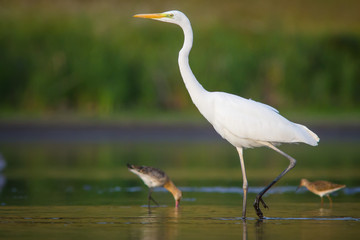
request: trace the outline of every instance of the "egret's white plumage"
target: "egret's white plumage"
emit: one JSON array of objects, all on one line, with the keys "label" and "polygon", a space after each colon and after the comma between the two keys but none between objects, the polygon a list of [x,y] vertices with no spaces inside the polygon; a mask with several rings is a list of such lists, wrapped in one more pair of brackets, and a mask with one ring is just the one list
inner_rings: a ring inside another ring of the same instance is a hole
[{"label": "egret's white plumage", "polygon": [[255,101],[230,94],[221,92],[213,92],[210,93],[213,103],[212,111],[205,114],[204,115],[220,135],[236,147],[242,147],[246,148],[263,146],[262,142],[269,142],[274,144],[283,143],[303,142],[314,146],[317,145],[317,140],[310,134],[310,131],[305,126],[293,123],[280,115],[279,115],[277,110],[267,105]]},{"label": "egret's white plumage", "polygon": [[290,121],[280,115],[277,110],[272,107],[262,103],[224,92],[210,92],[204,89],[195,77],[190,68],[188,58],[193,42],[193,34],[190,21],[182,12],[176,10],[155,14],[138,14],[133,17],[147,18],[176,24],[180,26],[184,33],[184,43],[182,48],[179,53],[178,62],[182,78],[193,102],[199,110],[202,115],[211,123],[216,131],[225,139],[238,149],[243,176],[243,188],[244,192],[243,207],[243,216],[245,219],[246,213],[246,196],[248,188],[244,163],[242,153],[243,148],[248,148],[266,146],[273,149],[289,159],[290,163],[289,167],[282,172],[272,183],[259,193],[255,201],[254,206],[259,217],[263,217],[262,213],[259,207],[259,201],[266,207],[267,206],[262,199],[262,195],[288,171],[295,166],[296,160],[279,150],[274,146],[283,143],[296,143],[300,142],[316,146],[319,140],[317,135],[304,126]]}]

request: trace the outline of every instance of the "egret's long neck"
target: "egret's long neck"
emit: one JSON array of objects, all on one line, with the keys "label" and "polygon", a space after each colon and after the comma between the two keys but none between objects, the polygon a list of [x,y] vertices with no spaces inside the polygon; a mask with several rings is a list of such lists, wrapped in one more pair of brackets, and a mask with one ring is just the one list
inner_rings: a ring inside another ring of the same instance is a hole
[{"label": "egret's long neck", "polygon": [[184,33],[184,43],[182,48],[179,53],[178,62],[182,78],[193,102],[198,108],[201,112],[201,103],[205,100],[204,96],[207,92],[197,80],[194,75],[189,65],[189,61],[188,57],[192,47],[193,41],[193,34],[190,22],[189,21],[181,25]]}]

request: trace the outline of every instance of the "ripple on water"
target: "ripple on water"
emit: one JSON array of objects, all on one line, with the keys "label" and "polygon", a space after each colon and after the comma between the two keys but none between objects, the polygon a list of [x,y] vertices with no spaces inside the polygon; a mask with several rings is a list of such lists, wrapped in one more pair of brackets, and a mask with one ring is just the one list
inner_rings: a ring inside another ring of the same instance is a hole
[{"label": "ripple on water", "polygon": [[[183,186],[185,187],[179,187],[183,192],[187,192],[210,193],[233,193],[242,194],[243,192],[242,187],[233,187],[213,186],[189,187]],[[297,191],[296,192],[297,186],[276,186],[278,187],[273,187],[265,194],[278,194],[294,192],[299,193],[305,193],[308,191],[304,188]],[[360,187],[352,187],[350,188],[348,187],[342,190],[346,195],[351,195],[360,193]],[[142,187],[136,186],[138,187],[132,187],[124,188],[124,191],[129,192],[138,192],[143,191]],[[257,194],[265,187],[261,186],[262,187],[249,187],[248,193],[252,193]],[[155,188],[154,191],[157,192],[164,192],[168,190],[162,188]],[[117,191],[121,191],[122,189],[118,187]],[[113,188],[109,189],[112,191]]]},{"label": "ripple on water", "polygon": [[268,217],[265,217],[264,220],[305,220],[322,221],[360,221],[360,218],[348,217],[308,217],[294,218],[290,217],[286,218]]},{"label": "ripple on water", "polygon": [[[236,187],[212,186],[208,186],[190,187],[184,186],[179,188],[184,192],[207,193],[214,193],[229,194],[227,193],[243,194],[243,190],[242,187]],[[101,189],[95,188],[90,185],[84,185],[83,188],[84,191],[93,191],[91,190],[97,191],[98,194],[102,194],[106,192],[111,192],[109,193],[118,192],[140,192],[144,191],[144,187],[140,186],[128,187],[124,187],[116,186],[105,189]],[[302,189],[297,190],[297,186],[273,186],[266,194],[268,195],[275,194],[292,193],[297,192],[295,193],[300,194],[308,192],[305,188],[300,188]],[[354,195],[360,193],[360,187],[347,187],[341,190],[345,195]],[[264,186],[260,186],[256,187],[249,187],[248,193],[256,194],[263,190]],[[155,188],[153,192],[166,192],[167,190],[163,188]],[[65,192],[72,192],[74,191],[73,187],[68,187]],[[18,190],[14,190],[15,193]],[[188,201],[194,201],[189,199]]]},{"label": "ripple on water", "polygon": [[[290,221],[295,220],[295,221],[299,220],[306,221],[308,220],[313,221],[353,221],[360,222],[360,218],[348,217],[264,217],[263,219],[253,218],[246,218],[246,220],[251,220],[249,221],[256,220],[264,221],[269,220],[281,220]],[[235,221],[244,220],[240,217],[228,218],[219,217],[221,218],[212,218],[216,220],[229,221]]]}]

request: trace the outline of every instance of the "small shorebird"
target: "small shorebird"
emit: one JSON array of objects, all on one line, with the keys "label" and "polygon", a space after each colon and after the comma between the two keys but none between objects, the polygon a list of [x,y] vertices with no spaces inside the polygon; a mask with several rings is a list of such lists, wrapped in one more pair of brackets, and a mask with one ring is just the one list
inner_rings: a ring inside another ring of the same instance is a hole
[{"label": "small shorebird", "polygon": [[182,197],[182,193],[162,170],[156,168],[145,166],[137,166],[129,164],[127,164],[128,169],[135,174],[138,175],[149,188],[148,201],[148,206],[150,210],[150,200],[152,200],[155,204],[159,205],[151,196],[154,187],[163,187],[169,191],[170,192],[171,192],[175,200],[175,206],[178,207],[181,199]]},{"label": "small shorebird", "polygon": [[333,183],[326,181],[321,181],[323,180],[311,182],[306,179],[301,179],[300,185],[299,185],[298,189],[303,186],[305,186],[308,190],[317,195],[321,197],[321,207],[323,204],[323,196],[327,196],[330,202],[330,206],[332,203],[332,199],[331,199],[329,194],[330,194],[347,186]]}]

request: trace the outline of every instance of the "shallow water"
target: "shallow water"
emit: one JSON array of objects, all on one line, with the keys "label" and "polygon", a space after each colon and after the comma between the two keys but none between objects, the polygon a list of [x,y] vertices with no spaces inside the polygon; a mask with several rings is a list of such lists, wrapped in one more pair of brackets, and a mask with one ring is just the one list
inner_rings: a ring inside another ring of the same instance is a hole
[{"label": "shallow water", "polygon": [[59,206],[3,207],[1,211],[0,224],[1,231],[0,235],[2,239],[23,239],[23,237],[41,239],[73,239],[77,238],[118,237],[125,239],[214,239],[222,238],[231,239],[279,239],[283,238],[300,239],[358,239],[360,219],[356,217],[360,211],[358,203],[344,204],[334,204],[333,208],[320,208],[315,204],[282,204],[276,203],[271,205],[271,215],[276,215],[276,218],[269,217],[261,221],[251,217],[245,221],[238,217],[239,208],[226,206],[206,206],[202,205],[190,206],[183,205],[180,209],[176,209],[171,206],[152,207],[150,213],[146,207],[138,206]]},{"label": "shallow water", "polygon": [[[265,195],[264,199],[271,209],[263,210],[266,217],[263,221],[258,220],[252,207],[252,203],[257,193],[287,166],[287,160],[268,149],[246,150],[245,157],[248,178],[250,186],[248,198],[248,217],[246,221],[241,220],[242,188],[242,178],[237,154],[233,148],[222,142],[169,142],[158,141],[143,143],[110,142],[88,143],[80,142],[64,143],[54,142],[0,143],[3,158],[0,177],[0,239],[69,239],[100,238],[141,239],[272,239],[358,239],[360,232],[360,165],[359,161],[360,151],[358,142],[335,143],[327,141],[316,148],[300,145],[283,146],[280,148],[298,159],[297,166]],[[169,193],[161,189],[156,189],[152,195],[161,205],[151,207],[150,213],[147,207],[147,189],[140,180],[126,169],[126,162],[159,167],[166,171],[176,184],[182,189],[184,198],[179,209],[174,209],[174,201]],[[330,206],[326,197],[324,207],[320,206],[320,198],[302,188],[296,192],[296,188],[302,176],[314,180],[328,180],[348,185],[346,188],[332,195],[334,203]]]}]

